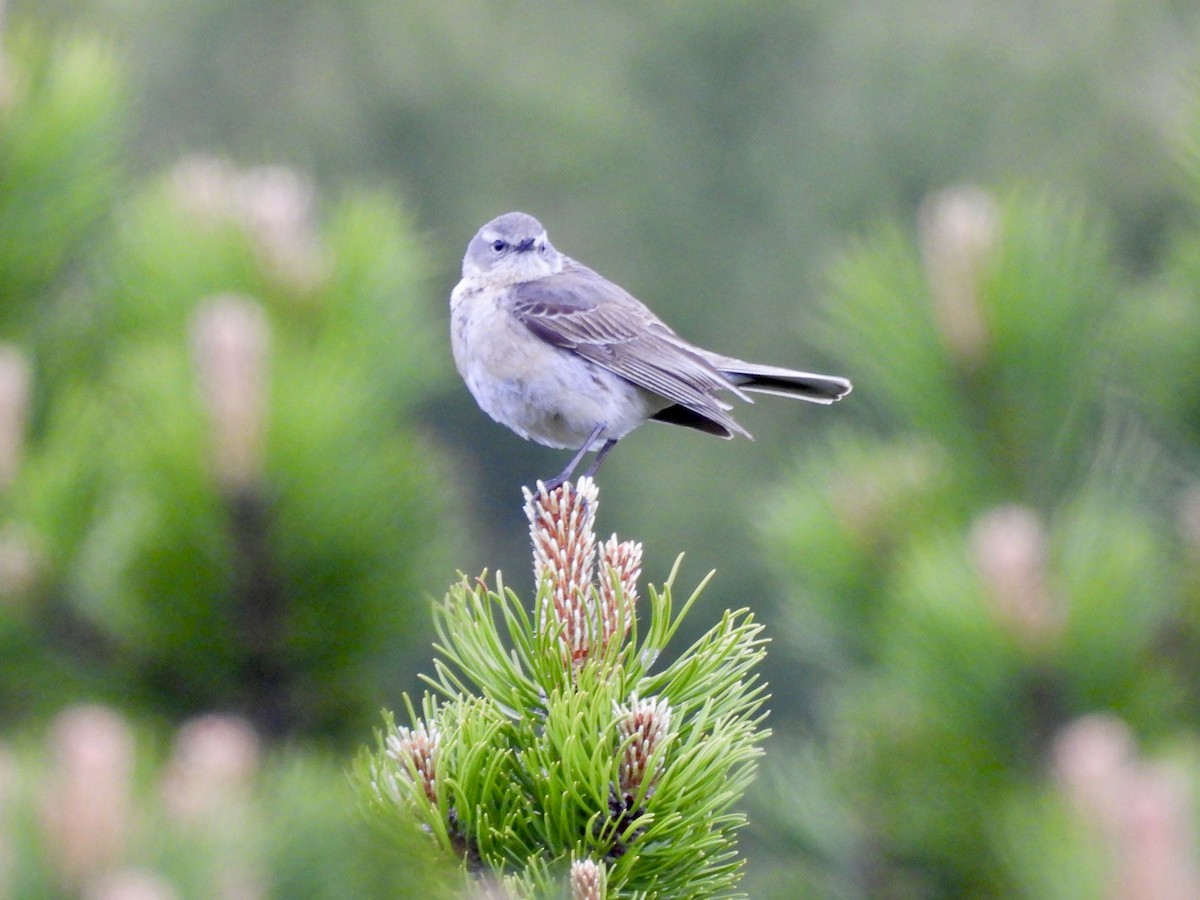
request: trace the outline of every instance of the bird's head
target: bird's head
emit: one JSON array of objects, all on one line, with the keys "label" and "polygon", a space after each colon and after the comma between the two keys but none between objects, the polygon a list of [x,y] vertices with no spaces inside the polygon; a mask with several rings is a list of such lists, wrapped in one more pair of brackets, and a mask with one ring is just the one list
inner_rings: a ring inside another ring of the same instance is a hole
[{"label": "bird's head", "polygon": [[511,212],[494,219],[483,226],[469,243],[462,263],[462,277],[484,279],[499,286],[535,280],[562,271],[564,258],[551,244],[542,225],[532,216],[519,212]]}]

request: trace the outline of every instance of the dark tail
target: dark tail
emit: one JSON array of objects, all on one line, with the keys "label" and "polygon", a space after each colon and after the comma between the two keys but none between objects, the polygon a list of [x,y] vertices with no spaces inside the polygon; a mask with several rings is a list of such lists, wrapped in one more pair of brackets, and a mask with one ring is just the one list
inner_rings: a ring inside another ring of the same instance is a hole
[{"label": "dark tail", "polygon": [[[743,399],[752,400],[742,392],[755,392],[795,398],[825,405],[838,401],[852,391],[851,382],[844,378],[805,372],[767,365],[751,363],[714,354],[706,354],[707,360],[731,382]],[[734,433],[729,425],[748,438],[750,434],[731,420],[722,423],[697,411],[674,404],[650,417],[658,421],[696,429],[725,438],[732,438]]]},{"label": "dark tail", "polygon": [[744,390],[797,398],[826,405],[839,400],[851,392],[852,388],[851,382],[844,378],[792,370],[780,367],[745,362],[733,359],[722,358],[713,361],[716,367],[726,375],[733,384]]}]

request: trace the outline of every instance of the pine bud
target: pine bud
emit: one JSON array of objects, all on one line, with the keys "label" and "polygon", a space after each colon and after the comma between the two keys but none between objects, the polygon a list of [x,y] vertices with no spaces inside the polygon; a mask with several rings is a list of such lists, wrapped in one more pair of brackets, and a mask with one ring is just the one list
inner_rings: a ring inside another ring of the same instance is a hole
[{"label": "pine bud", "polygon": [[258,738],[249,724],[236,716],[211,714],[186,722],[176,734],[172,754],[164,773],[162,788],[164,805],[168,813],[181,822],[220,827],[223,817],[238,817],[249,801],[254,778],[258,770],[261,750]]},{"label": "pine bud", "polygon": [[134,741],[128,726],[116,713],[98,706],[81,706],[62,712],[54,722],[50,738],[51,768],[48,787],[42,803],[42,823],[50,853],[66,887],[77,889],[98,873],[109,870],[119,861],[126,847],[131,814],[131,787],[134,763]]},{"label": "pine bud", "polygon": [[1096,714],[1079,719],[1067,726],[1055,740],[1053,748],[1054,773],[1060,786],[1071,801],[1086,817],[1111,834],[1116,831],[1124,801],[1121,792],[1121,786],[1134,765],[1136,748],[1132,733],[1125,723],[1114,717]]},{"label": "pine bud", "polygon": [[662,771],[661,755],[656,763],[652,760],[656,754],[660,754],[669,736],[671,710],[666,698],[640,699],[634,694],[628,706],[617,705],[615,712],[618,718],[618,735],[622,748],[618,774],[618,791],[626,806],[630,805],[645,787],[645,797],[651,796]]},{"label": "pine bud", "polygon": [[1187,777],[1173,766],[1146,764],[1133,774],[1125,788],[1125,817],[1113,896],[1119,900],[1194,900],[1200,896],[1200,875],[1195,858],[1194,807]]},{"label": "pine bud", "polygon": [[1085,822],[1092,827],[1108,857],[1111,883],[1106,895],[1114,900],[1187,900],[1200,896],[1200,875],[1194,854],[1194,811],[1186,777],[1170,766],[1146,762],[1139,756],[1131,730],[1117,718],[1092,714],[1069,725],[1054,743],[1054,769],[1061,788]]},{"label": "pine bud", "polygon": [[631,541],[619,542],[615,534],[601,546],[601,559],[599,589],[600,616],[602,629],[602,653],[614,639],[622,642],[629,632],[634,620],[638,595],[637,583],[641,573],[642,553],[642,543]]},{"label": "pine bud", "polygon": [[596,550],[595,546],[594,523],[598,501],[598,490],[591,478],[582,478],[573,486],[569,481],[554,491],[547,491],[540,481],[537,495],[524,488],[525,510],[529,523],[534,559],[534,575],[539,588],[548,582],[556,626],[560,627],[565,651],[573,663],[580,664],[591,654],[593,641],[598,632],[593,599]]},{"label": "pine bud", "polygon": [[12,484],[20,462],[25,435],[30,395],[30,368],[25,354],[17,347],[10,345],[0,345],[0,490],[5,490]]},{"label": "pine bud", "polygon": [[312,184],[293,170],[282,166],[267,166],[248,170],[240,174],[235,184],[235,210],[241,222],[253,240],[265,267],[286,286],[298,291],[313,291],[326,277],[328,266],[317,235],[314,211],[314,190]]},{"label": "pine bud", "polygon": [[123,869],[105,875],[89,883],[82,894],[82,900],[177,900],[179,894],[168,882],[158,875],[150,871],[134,869]]},{"label": "pine bud", "polygon": [[570,875],[571,900],[604,900],[607,894],[606,885],[606,871],[604,866],[588,859],[574,861],[571,865]]},{"label": "pine bud", "polygon": [[918,215],[919,235],[936,324],[946,347],[957,360],[970,364],[977,362],[985,351],[989,340],[981,296],[982,278],[996,251],[999,229],[999,213],[994,198],[980,188],[961,187],[938,192],[924,201]]},{"label": "pine bud", "polygon": [[992,510],[977,521],[971,531],[971,544],[975,562],[998,620],[1026,646],[1037,647],[1056,637],[1063,627],[1065,614],[1053,597],[1047,578],[1048,538],[1039,516],[1030,508],[1010,504]]},{"label": "pine bud", "polygon": [[193,155],[180,160],[171,174],[171,183],[176,196],[184,207],[209,225],[233,225],[246,235],[267,272],[287,288],[307,292],[317,288],[330,268],[317,236],[314,211],[314,191],[311,184],[293,170],[279,166],[262,167],[243,171],[216,157]]},{"label": "pine bud", "polygon": [[235,491],[247,488],[261,477],[267,400],[267,381],[266,372],[269,337],[268,323],[260,308],[251,300],[233,295],[223,295],[206,300],[193,318],[194,355],[199,384],[212,426],[215,470],[218,480],[225,488]]},{"label": "pine bud", "polygon": [[440,732],[436,724],[421,722],[414,728],[400,726],[386,741],[388,755],[399,764],[402,773],[413,784],[419,783],[431,805],[437,806],[437,773],[440,742]]}]

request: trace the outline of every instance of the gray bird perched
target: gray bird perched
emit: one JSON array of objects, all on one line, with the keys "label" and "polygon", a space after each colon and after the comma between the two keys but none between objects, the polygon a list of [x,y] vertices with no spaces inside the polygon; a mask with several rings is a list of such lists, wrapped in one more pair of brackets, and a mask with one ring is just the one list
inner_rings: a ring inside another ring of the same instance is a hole
[{"label": "gray bird perched", "polygon": [[525,438],[547,446],[578,450],[565,469],[545,486],[551,490],[566,482],[589,449],[598,451],[586,474],[593,475],[614,444],[648,419],[695,428],[725,438],[750,434],[727,413],[732,407],[718,395],[725,390],[750,403],[749,391],[793,397],[827,405],[850,393],[851,384],[847,379],[746,362],[711,352],[687,343],[631,294],[554,248],[537,218],[514,211],[489,221],[470,241],[462,265],[462,278],[450,297],[452,347],[457,369],[480,407],[495,420]]}]

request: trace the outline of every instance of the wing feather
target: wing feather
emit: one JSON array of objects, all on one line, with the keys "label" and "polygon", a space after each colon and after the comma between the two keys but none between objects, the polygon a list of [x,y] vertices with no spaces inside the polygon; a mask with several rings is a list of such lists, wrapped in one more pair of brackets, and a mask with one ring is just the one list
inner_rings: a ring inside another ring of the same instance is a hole
[{"label": "wing feather", "polygon": [[560,274],[512,286],[510,293],[511,310],[516,318],[542,340],[571,352],[670,402],[685,408],[732,431],[749,436],[727,413],[731,405],[713,396],[716,391],[728,390],[745,399],[750,399],[700,351],[681,338],[634,297],[585,266],[570,260]]}]

